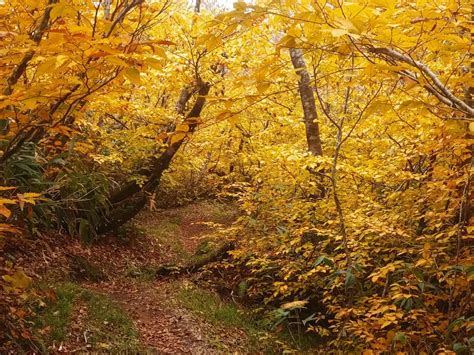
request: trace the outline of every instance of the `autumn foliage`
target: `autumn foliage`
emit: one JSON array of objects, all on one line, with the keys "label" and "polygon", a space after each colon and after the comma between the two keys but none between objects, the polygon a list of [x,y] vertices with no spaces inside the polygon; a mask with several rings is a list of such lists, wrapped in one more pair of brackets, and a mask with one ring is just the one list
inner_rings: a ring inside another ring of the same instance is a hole
[{"label": "autumn foliage", "polygon": [[[61,0],[26,1],[6,0],[0,3],[0,163],[2,168],[0,194],[0,244],[5,250],[14,238],[41,238],[42,233],[54,231],[91,241],[122,226],[143,209],[220,196],[237,200],[242,214],[233,225],[216,231],[216,239],[233,242],[232,257],[215,266],[240,281],[235,286],[274,325],[296,322],[319,340],[323,349],[372,353],[467,353],[474,347],[472,305],[474,217],[473,161],[474,108],[472,102],[472,5],[463,0],[276,1],[236,2],[230,10],[206,4],[191,10],[186,2],[167,0],[110,0],[95,1]],[[29,339],[28,322],[31,278],[4,254],[1,259],[0,327],[7,329],[0,339],[10,345]]]}]

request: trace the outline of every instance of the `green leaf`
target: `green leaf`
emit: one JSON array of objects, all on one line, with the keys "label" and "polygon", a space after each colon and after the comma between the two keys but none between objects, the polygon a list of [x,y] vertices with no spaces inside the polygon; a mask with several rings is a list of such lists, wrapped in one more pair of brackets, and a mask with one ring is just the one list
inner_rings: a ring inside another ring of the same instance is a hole
[{"label": "green leaf", "polygon": [[311,321],[317,319],[314,317],[316,313],[314,313],[310,315],[301,321],[303,325],[307,325],[305,324]]},{"label": "green leaf", "polygon": [[453,346],[453,351],[457,354],[462,354],[467,353],[468,349],[468,348],[465,344],[461,343],[455,343]]},{"label": "green leaf", "polygon": [[394,337],[393,336],[392,342],[399,342],[403,345],[405,345],[407,343],[407,339],[406,335],[402,332],[397,332]]},{"label": "green leaf", "polygon": [[321,264],[323,264],[332,268],[334,267],[334,265],[333,261],[329,259],[329,258],[324,255],[320,255],[313,264],[313,267],[315,267]]},{"label": "green leaf", "polygon": [[347,269],[345,280],[345,288],[348,288],[354,285],[356,280],[355,275],[353,274],[351,269],[349,269],[348,271]]}]

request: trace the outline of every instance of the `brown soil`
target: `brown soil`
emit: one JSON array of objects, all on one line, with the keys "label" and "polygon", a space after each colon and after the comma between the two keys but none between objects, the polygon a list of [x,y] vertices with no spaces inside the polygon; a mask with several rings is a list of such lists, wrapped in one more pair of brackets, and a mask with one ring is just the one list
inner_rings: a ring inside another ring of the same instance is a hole
[{"label": "brown soil", "polygon": [[92,290],[106,294],[118,302],[134,321],[136,327],[139,331],[141,344],[149,350],[162,354],[210,354],[235,352],[242,353],[247,353],[246,348],[247,339],[245,333],[238,329],[229,329],[212,326],[182,307],[173,300],[176,292],[166,281],[158,281],[150,285],[131,283],[104,283],[87,286]]}]

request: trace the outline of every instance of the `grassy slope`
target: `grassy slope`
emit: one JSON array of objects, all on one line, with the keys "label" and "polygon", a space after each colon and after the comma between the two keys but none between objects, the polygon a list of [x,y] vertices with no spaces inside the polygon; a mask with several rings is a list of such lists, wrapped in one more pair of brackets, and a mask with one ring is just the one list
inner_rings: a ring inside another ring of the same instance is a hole
[{"label": "grassy slope", "polygon": [[39,289],[45,292],[49,290],[55,290],[55,297],[47,302],[37,312],[36,316],[33,320],[39,347],[42,352],[56,348],[63,342],[74,342],[74,337],[79,336],[87,338],[87,348],[82,350],[90,350],[95,349],[107,350],[116,352],[127,351],[135,352],[139,350],[138,333],[130,319],[115,302],[106,296],[86,289],[73,282],[40,285]]}]

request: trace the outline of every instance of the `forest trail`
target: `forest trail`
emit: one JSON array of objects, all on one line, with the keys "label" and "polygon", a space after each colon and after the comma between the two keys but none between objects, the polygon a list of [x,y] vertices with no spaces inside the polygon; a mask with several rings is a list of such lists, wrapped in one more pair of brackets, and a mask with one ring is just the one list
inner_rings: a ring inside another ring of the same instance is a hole
[{"label": "forest trail", "polygon": [[[199,273],[157,278],[155,269],[160,265],[186,263],[196,254],[208,252],[206,236],[213,231],[206,223],[230,224],[235,217],[235,208],[224,204],[202,201],[178,208],[143,212],[121,232],[107,236],[91,244],[80,243],[76,240],[52,237],[48,243],[38,244],[34,250],[24,251],[18,260],[33,267],[42,280],[46,305],[36,321],[38,332],[45,343],[38,345],[38,352],[65,353],[101,351],[139,353],[181,354],[256,353],[256,349],[253,329],[233,302],[223,300],[200,277]],[[56,266],[51,274],[52,264]]]},{"label": "forest trail", "polygon": [[139,332],[140,342],[145,348],[162,353],[207,353],[210,347],[206,342],[201,328],[196,326],[200,322],[186,310],[173,308],[162,302],[176,296],[166,288],[166,282],[160,283],[158,282],[148,286],[127,284],[101,285],[92,289],[105,293],[120,304],[120,305],[133,320],[136,327]]},{"label": "forest trail", "polygon": [[[167,278],[138,282],[134,280],[125,280],[121,277],[98,283],[87,283],[83,285],[96,292],[106,295],[118,303],[132,320],[139,334],[141,346],[153,352],[175,354],[181,353],[204,354],[214,354],[218,352],[244,352],[248,341],[245,331],[237,328],[232,329],[209,323],[203,318],[180,304],[178,295],[183,288],[192,289],[193,287],[188,274],[178,280]],[[226,211],[224,206],[204,202],[167,210],[154,211],[146,211],[135,219],[134,224],[146,237],[158,242],[159,254],[153,260],[147,259],[149,265],[172,264],[183,262],[189,257],[197,252],[199,247],[203,245],[202,239],[210,229],[203,224],[209,222],[226,224],[234,218],[234,210]],[[128,272],[140,278],[140,269],[136,269]]]}]

